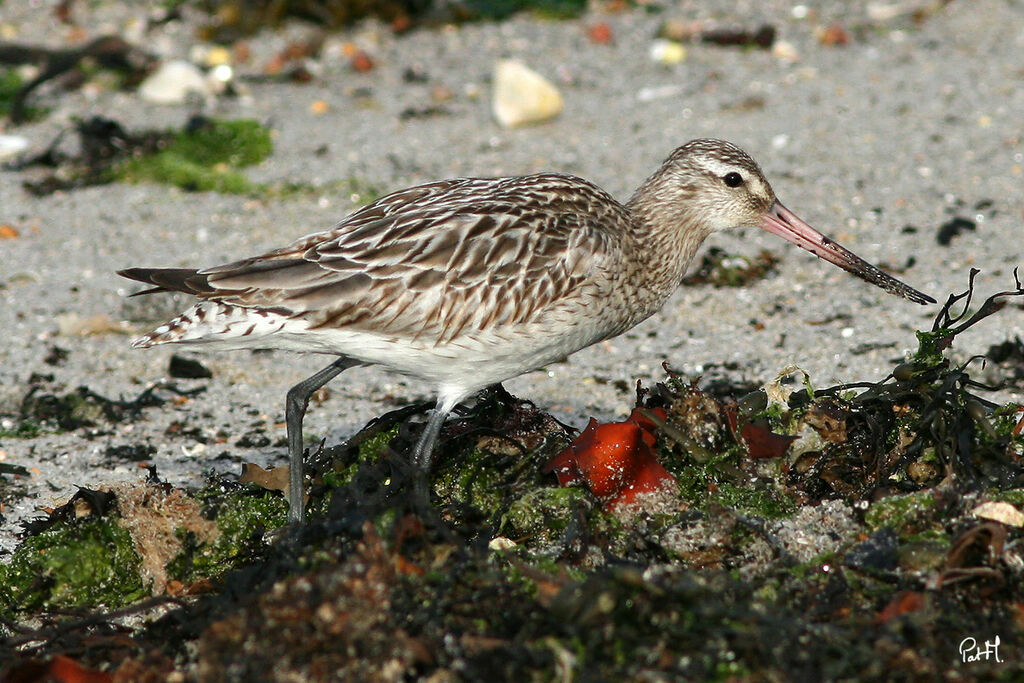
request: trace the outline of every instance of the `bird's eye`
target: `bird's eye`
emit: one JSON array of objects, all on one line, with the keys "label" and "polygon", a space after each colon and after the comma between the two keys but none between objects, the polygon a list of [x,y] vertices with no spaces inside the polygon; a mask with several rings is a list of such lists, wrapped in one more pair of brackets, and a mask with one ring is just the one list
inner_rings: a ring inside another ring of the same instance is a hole
[{"label": "bird's eye", "polygon": [[743,182],[743,178],[739,173],[735,172],[729,172],[723,176],[722,181],[729,187],[734,188],[740,186]]}]

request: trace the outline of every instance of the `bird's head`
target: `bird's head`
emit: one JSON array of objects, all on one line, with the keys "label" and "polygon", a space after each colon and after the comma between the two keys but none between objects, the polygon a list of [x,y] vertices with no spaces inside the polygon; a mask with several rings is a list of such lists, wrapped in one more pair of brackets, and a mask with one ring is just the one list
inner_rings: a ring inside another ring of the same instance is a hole
[{"label": "bird's head", "polygon": [[934,303],[933,299],[908,286],[857,256],[841,245],[822,234],[785,207],[778,199],[757,163],[743,150],[729,142],[713,139],[695,139],[677,148],[654,175],[641,187],[630,201],[630,207],[649,225],[669,226],[683,237],[683,243],[699,243],[712,232],[739,227],[760,227],[889,292],[919,303]]}]

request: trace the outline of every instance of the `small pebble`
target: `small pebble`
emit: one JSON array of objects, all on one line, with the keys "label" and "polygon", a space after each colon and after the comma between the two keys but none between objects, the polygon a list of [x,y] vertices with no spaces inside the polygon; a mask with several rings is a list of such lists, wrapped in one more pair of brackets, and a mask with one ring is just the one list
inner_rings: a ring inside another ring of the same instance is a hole
[{"label": "small pebble", "polygon": [[951,219],[939,227],[936,237],[938,244],[944,246],[948,246],[951,242],[953,238],[967,231],[973,231],[977,228],[975,222],[960,216],[956,216]]},{"label": "small pebble", "polygon": [[661,26],[657,34],[659,38],[667,39],[671,41],[680,42],[685,42],[691,39],[703,30],[703,23],[696,21],[685,21],[677,19],[667,19]]},{"label": "small pebble", "polygon": [[828,46],[842,46],[851,43],[851,37],[848,31],[838,23],[833,23],[816,33],[821,44]]},{"label": "small pebble", "polygon": [[613,42],[614,38],[611,27],[606,22],[602,22],[590,26],[587,31],[588,38],[594,43],[599,44],[609,44]]},{"label": "small pebble", "polygon": [[232,53],[227,49],[221,46],[217,46],[210,49],[205,56],[203,62],[204,66],[213,67],[224,65],[230,65],[232,62]]},{"label": "small pebble", "polygon": [[1016,527],[1020,527],[1024,526],[1024,514],[1010,503],[1004,502],[987,502],[979,504],[971,512],[977,517],[994,521],[1010,526]]},{"label": "small pebble", "polygon": [[221,46],[211,46],[198,44],[192,47],[189,53],[189,59],[192,63],[202,65],[203,67],[210,68],[217,66],[231,64],[233,60],[232,53],[227,49]]},{"label": "small pebble", "polygon": [[503,536],[497,536],[489,541],[488,546],[491,551],[506,551],[514,548],[518,545],[512,540]]},{"label": "small pebble", "polygon": [[211,68],[206,77],[207,86],[210,92],[219,94],[225,92],[234,78],[234,72],[232,67],[227,64],[222,64]]},{"label": "small pebble", "polygon": [[27,148],[29,145],[28,139],[21,136],[11,135],[0,135],[0,160],[15,156]]},{"label": "small pebble", "polygon": [[205,96],[210,94],[208,82],[200,69],[189,62],[181,60],[175,60],[164,63],[152,74],[143,81],[138,89],[139,96],[145,101],[160,104],[183,104],[190,93],[195,92]]},{"label": "small pebble", "polygon": [[442,103],[450,101],[454,96],[453,90],[442,85],[437,85],[431,91],[430,96],[432,101],[436,103]]},{"label": "small pebble", "polygon": [[652,42],[649,51],[650,60],[667,65],[674,65],[683,62],[686,58],[686,50],[683,45],[675,41],[663,39],[659,39]]},{"label": "small pebble", "polygon": [[799,61],[800,55],[794,45],[788,41],[782,40],[774,42],[771,48],[771,54],[778,59],[791,63]]},{"label": "small pebble", "polygon": [[555,117],[560,114],[564,106],[563,98],[557,88],[546,79],[520,62],[513,60],[501,60],[495,64],[493,80],[494,90],[492,107],[494,116],[500,125],[507,128],[541,122]]},{"label": "small pebble", "polygon": [[353,70],[360,73],[365,73],[371,71],[375,65],[374,60],[365,52],[361,50],[357,50],[350,58],[350,65]]}]

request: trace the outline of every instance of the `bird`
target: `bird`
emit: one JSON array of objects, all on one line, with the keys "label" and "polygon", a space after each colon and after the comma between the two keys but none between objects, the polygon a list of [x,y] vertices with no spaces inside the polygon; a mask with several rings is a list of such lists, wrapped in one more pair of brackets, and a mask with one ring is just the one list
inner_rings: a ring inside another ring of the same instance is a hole
[{"label": "bird", "polygon": [[576,351],[625,332],[658,311],[680,283],[699,247],[713,232],[747,226],[758,226],[893,294],[923,305],[936,301],[858,257],[799,218],[779,201],[759,165],[737,145],[718,139],[694,139],[675,149],[623,204],[594,184],[574,175],[550,172],[499,178],[459,178],[431,182],[388,194],[352,213],[328,230],[304,236],[283,247],[227,264],[205,268],[127,268],[118,274],[152,286],[133,295],[172,291],[194,295],[195,305],[131,343],[137,349],[172,343],[224,349],[278,349],[334,356],[333,362],[288,390],[285,406],[290,471],[289,522],[304,521],[302,422],[311,394],[351,367],[374,364],[427,383],[437,401],[409,458],[419,473],[427,473],[443,422],[456,405],[482,389],[562,359]]}]

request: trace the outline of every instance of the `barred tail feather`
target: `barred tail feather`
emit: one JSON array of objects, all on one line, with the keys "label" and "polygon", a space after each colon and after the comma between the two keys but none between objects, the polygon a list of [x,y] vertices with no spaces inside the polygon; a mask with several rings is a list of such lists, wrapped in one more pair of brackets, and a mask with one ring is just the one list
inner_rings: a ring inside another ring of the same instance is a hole
[{"label": "barred tail feather", "polygon": [[145,348],[168,343],[221,343],[243,338],[254,339],[278,332],[293,321],[280,313],[260,309],[233,306],[217,302],[200,302],[183,313],[131,342],[132,348]]}]

